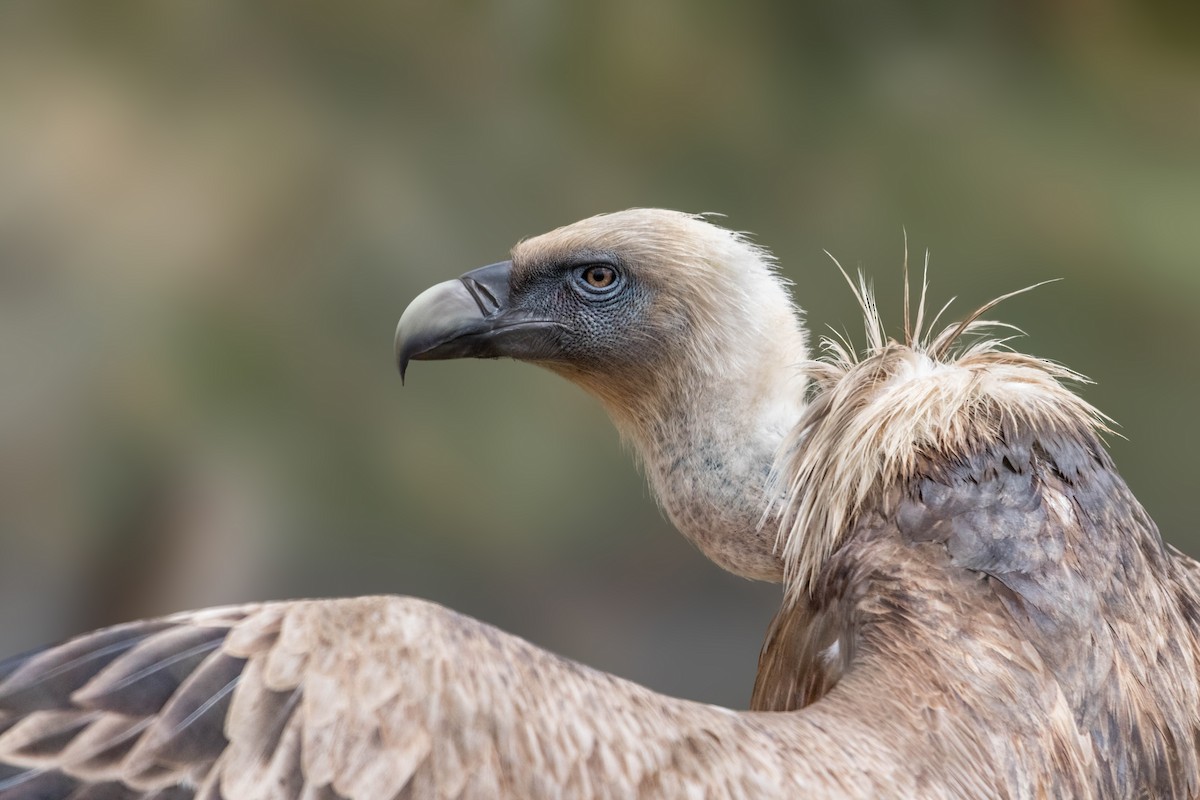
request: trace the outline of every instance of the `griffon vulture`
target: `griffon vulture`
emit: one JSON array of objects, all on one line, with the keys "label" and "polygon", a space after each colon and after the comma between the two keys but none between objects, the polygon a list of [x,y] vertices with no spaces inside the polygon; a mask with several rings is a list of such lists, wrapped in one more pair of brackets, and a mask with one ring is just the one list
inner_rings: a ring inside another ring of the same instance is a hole
[{"label": "griffon vulture", "polygon": [[982,324],[974,319],[925,336],[924,301],[902,343],[885,339],[867,293],[861,293],[873,335],[865,355],[835,349],[825,361],[809,362],[799,315],[764,251],[696,216],[642,209],[588,219],[516,245],[510,259],[432,288],[415,300],[401,318],[395,345],[402,373],[410,359],[510,356],[553,368],[598,396],[643,463],[654,493],[675,525],[717,563],[741,576],[786,582],[785,601],[767,636],[750,713],[665,697],[534,648],[520,640],[426,601],[383,597],[269,604],[200,611],[100,631],[0,664],[0,798],[205,798],[912,797],[1196,797],[1200,795],[1199,566],[1167,546],[1115,470],[1100,441],[1105,419],[1064,387],[1072,372],[985,341],[958,343]]}]

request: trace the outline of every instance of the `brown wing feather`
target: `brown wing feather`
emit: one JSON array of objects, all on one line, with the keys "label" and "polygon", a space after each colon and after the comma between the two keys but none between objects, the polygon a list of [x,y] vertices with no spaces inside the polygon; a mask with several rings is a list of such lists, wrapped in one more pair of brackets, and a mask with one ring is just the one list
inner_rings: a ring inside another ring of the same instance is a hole
[{"label": "brown wing feather", "polygon": [[[108,797],[282,798],[599,797],[789,797],[808,790],[869,797],[913,779],[889,760],[889,745],[853,724],[831,732],[832,719],[741,713],[664,697],[627,682],[580,666],[434,604],[406,598],[362,598],[353,600],[296,602],[203,612],[97,632],[9,663],[0,686],[0,799]],[[881,767],[873,774],[851,766],[865,754]]]},{"label": "brown wing feather", "polygon": [[[109,797],[142,797],[201,776],[225,746],[221,697],[197,683],[220,672],[232,673],[231,657],[220,648],[230,628],[254,609],[215,609],[171,618],[133,623],[87,634],[55,647],[11,659],[0,667],[0,768],[0,798]],[[163,720],[175,720],[172,736],[162,737],[163,758],[142,763],[133,758]],[[185,713],[184,703],[189,700],[203,713]],[[189,747],[186,759],[178,757],[180,749]]]}]

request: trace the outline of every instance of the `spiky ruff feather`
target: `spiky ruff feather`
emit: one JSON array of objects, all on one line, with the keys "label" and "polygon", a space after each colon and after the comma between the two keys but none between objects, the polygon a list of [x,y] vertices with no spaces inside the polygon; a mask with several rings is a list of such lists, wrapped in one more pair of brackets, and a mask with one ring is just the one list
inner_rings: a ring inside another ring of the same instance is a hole
[{"label": "spiky ruff feather", "polygon": [[838,547],[866,498],[873,492],[883,492],[911,477],[919,460],[934,456],[953,461],[1001,435],[1002,420],[1019,427],[1071,430],[1087,427],[1101,434],[1111,432],[1110,419],[1069,389],[1069,384],[1089,382],[1085,377],[1052,361],[1012,351],[998,330],[1016,330],[1010,325],[981,318],[1002,301],[1044,284],[1038,284],[994,299],[961,320],[933,333],[946,303],[925,330],[927,279],[923,279],[915,320],[910,317],[908,269],[905,255],[904,341],[889,340],[873,292],[860,272],[857,286],[838,264],[863,312],[869,347],[861,356],[844,340],[822,339],[823,358],[804,363],[813,396],[783,445],[773,468],[767,497],[778,498],[763,516],[778,519],[777,546],[782,551],[788,600],[794,602],[806,594],[824,563]]}]

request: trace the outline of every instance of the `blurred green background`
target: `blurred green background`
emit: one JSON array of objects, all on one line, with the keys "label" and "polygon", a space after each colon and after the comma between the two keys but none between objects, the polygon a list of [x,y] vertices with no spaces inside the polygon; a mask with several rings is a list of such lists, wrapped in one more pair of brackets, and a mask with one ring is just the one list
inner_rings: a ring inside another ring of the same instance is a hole
[{"label": "blurred green background", "polygon": [[962,298],[958,309],[1048,277],[1066,280],[1007,303],[1000,316],[1030,333],[1019,347],[1064,362],[1097,380],[1083,393],[1117,420],[1126,439],[1111,442],[1119,465],[1170,541],[1200,553],[1195,522],[1200,267],[1200,6],[1161,0],[1124,5],[1109,0],[880,3],[551,2],[247,3],[230,1],[64,4],[38,1],[0,5],[0,654],[32,646],[85,628],[188,607],[272,598],[390,592],[429,596],[589,664],[686,697],[745,706],[761,637],[779,592],[722,574],[665,524],[596,402],[551,375],[506,361],[415,364],[402,390],[391,356],[393,326],[406,303],[427,285],[504,257],[515,240],[594,213],[642,205],[717,212],[776,251],[815,330],[860,327],[854,303],[822,249],[875,275],[883,307],[898,312],[903,229],[916,256],[931,248],[933,299]]}]

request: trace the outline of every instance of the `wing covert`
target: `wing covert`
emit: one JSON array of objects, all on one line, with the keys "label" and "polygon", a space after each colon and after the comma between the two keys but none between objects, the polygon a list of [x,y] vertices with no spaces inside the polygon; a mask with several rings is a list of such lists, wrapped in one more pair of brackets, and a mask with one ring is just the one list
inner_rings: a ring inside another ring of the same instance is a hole
[{"label": "wing covert", "polygon": [[206,798],[282,800],[286,798],[509,797],[687,796],[696,792],[714,797],[785,796],[814,779],[797,761],[807,726],[772,716],[745,714],[661,696],[621,679],[582,667],[436,604],[408,598],[377,597],[273,604],[200,612],[95,632],[3,664],[0,704],[0,800],[35,798]]}]

